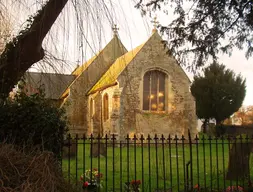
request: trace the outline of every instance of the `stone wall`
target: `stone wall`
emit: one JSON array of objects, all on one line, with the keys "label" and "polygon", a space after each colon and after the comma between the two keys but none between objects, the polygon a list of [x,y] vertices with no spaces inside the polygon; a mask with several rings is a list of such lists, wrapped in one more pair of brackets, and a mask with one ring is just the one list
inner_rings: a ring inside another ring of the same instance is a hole
[{"label": "stone wall", "polygon": [[[186,134],[189,128],[193,135],[197,132],[197,118],[195,114],[195,103],[190,91],[190,81],[181,67],[177,64],[176,60],[169,56],[161,42],[162,40],[160,36],[155,32],[140,51],[127,67],[120,75],[118,79],[119,85],[122,90],[121,96],[120,127],[121,133],[128,133],[135,132],[138,134],[144,134],[144,136],[157,134]],[[156,69],[162,71],[167,74],[166,86],[167,100],[165,110],[165,112],[148,112],[142,110],[143,78],[145,72]]]},{"label": "stone wall", "polygon": [[[66,102],[63,106],[66,108],[68,119],[70,123],[70,132],[73,134],[80,134],[89,133],[89,130],[91,130],[90,123],[89,106],[89,102],[90,96],[87,95],[88,92],[101,77],[109,68],[110,66],[115,60],[126,52],[126,50],[121,42],[116,35],[107,45],[98,55],[96,59],[78,76],[70,86],[70,90],[69,95]],[[99,118],[101,118],[99,112],[101,106],[98,104],[98,108],[96,108],[96,116],[94,116],[95,120],[93,123],[93,130],[97,133],[101,132],[102,126]],[[97,95],[95,99],[95,103],[100,103],[99,102],[99,95]]]}]

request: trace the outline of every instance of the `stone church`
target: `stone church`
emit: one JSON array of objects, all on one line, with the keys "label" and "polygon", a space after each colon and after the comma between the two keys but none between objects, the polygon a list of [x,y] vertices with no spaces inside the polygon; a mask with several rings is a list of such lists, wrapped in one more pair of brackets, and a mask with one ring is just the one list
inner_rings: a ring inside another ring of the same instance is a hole
[{"label": "stone church", "polygon": [[149,133],[151,136],[164,134],[167,138],[168,134],[175,135],[187,134],[188,128],[194,135],[197,131],[197,118],[195,112],[195,102],[190,90],[190,81],[184,71],[173,57],[169,55],[158,32],[154,29],[148,40],[134,49],[129,51],[125,48],[116,32],[110,42],[96,55],[82,65],[77,67],[70,75],[44,73],[44,74],[28,72],[26,75],[27,85],[30,91],[36,90],[36,86],[43,84],[47,98],[54,100],[59,106],[65,108],[70,125],[70,133],[75,134],[92,134],[96,135],[115,134],[119,137],[124,137],[128,133],[131,137],[134,134],[147,136]]}]

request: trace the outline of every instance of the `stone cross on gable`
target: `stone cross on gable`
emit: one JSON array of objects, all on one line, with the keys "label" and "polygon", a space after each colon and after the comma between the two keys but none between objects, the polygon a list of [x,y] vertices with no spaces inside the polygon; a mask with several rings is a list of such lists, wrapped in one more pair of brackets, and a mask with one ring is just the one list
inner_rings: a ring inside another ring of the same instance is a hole
[{"label": "stone cross on gable", "polygon": [[159,23],[157,20],[157,17],[153,17],[155,18],[150,22],[153,23],[153,31],[156,31],[157,29],[157,27]]},{"label": "stone cross on gable", "polygon": [[114,35],[117,35],[118,33],[119,27],[118,29],[117,24],[114,24],[113,28],[112,26],[112,29],[114,33]]}]

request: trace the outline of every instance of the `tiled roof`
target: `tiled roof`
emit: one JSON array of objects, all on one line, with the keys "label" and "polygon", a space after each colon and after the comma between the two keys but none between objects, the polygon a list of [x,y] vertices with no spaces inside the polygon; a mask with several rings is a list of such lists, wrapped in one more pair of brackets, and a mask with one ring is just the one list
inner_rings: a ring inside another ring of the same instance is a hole
[{"label": "tiled roof", "polygon": [[46,98],[55,99],[59,99],[62,94],[64,91],[71,83],[75,78],[75,76],[73,75],[60,74],[50,73],[27,72],[26,72],[24,77],[25,77],[28,94],[37,89],[40,88],[44,89]]},{"label": "tiled roof", "polygon": [[[75,76],[76,76],[75,80],[65,89],[61,96],[61,98],[63,98],[67,96],[69,92],[71,85],[75,83],[75,82],[82,74],[85,75],[92,74],[92,72],[90,71],[96,70],[100,70],[99,64],[100,65],[106,64],[110,59],[114,59],[107,64],[109,64],[113,63],[117,58],[127,52],[126,48],[124,46],[121,42],[117,35],[115,35],[109,43],[98,53],[82,65],[76,68],[71,74]],[[96,81],[98,81],[101,77],[103,75],[98,76]],[[91,85],[90,89],[93,85]],[[101,73],[103,74],[105,72]]]},{"label": "tiled roof", "polygon": [[134,58],[139,51],[140,51],[144,44],[143,44],[139,46],[120,57],[113,63],[109,69],[92,88],[88,93],[89,94],[109,85],[111,85],[115,83],[117,78],[119,75]]}]

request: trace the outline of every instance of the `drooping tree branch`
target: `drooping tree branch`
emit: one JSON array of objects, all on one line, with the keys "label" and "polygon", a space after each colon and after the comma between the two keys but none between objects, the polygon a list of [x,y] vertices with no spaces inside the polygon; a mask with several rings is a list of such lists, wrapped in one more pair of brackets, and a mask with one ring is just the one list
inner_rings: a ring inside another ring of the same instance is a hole
[{"label": "drooping tree branch", "polygon": [[69,0],[49,0],[36,15],[31,22],[31,24],[9,43],[6,46],[4,51],[0,57],[0,90],[1,96],[6,97],[20,78],[26,71],[30,67],[35,63],[41,60],[44,56],[44,50],[42,47],[42,42],[54,23],[68,1]]},{"label": "drooping tree branch", "polygon": [[213,0],[209,1],[203,0],[192,0],[184,1],[180,0],[176,1],[166,0],[139,0],[135,6],[143,12],[141,13],[151,13],[154,11],[161,11],[167,14],[172,9],[175,18],[171,22],[166,25],[160,25],[160,32],[168,34],[168,39],[167,44],[172,54],[176,57],[180,64],[185,65],[194,71],[203,66],[211,61],[218,61],[220,53],[231,54],[234,48],[242,49],[246,49],[245,56],[248,58],[253,55],[253,46],[252,42],[253,36],[253,4],[252,0],[242,0],[238,1],[234,0]]}]

